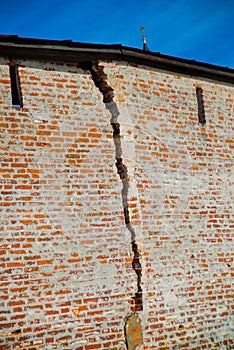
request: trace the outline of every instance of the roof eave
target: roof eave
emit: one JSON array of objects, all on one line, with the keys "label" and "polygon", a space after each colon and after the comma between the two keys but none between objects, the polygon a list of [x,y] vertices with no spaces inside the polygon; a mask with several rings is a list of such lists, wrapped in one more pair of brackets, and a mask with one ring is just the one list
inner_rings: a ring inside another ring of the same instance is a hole
[{"label": "roof eave", "polygon": [[127,47],[120,45],[122,44],[111,45],[76,43],[69,41],[59,41],[35,39],[23,39],[15,37],[4,37],[0,37],[0,55],[13,59],[32,59],[51,60],[61,62],[76,63],[93,60],[120,60],[142,65],[148,66],[176,73],[192,76],[196,76],[228,83],[234,84],[234,70],[229,68],[221,67],[189,60],[176,58],[174,57]]}]

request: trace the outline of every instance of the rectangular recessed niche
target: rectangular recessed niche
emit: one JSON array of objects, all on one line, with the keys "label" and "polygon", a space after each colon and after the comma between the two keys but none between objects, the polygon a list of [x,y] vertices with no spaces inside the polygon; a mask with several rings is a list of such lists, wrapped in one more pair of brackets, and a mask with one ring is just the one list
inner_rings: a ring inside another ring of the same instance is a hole
[{"label": "rectangular recessed niche", "polygon": [[196,87],[196,92],[198,108],[198,115],[199,123],[204,124],[206,123],[205,112],[203,98],[203,92],[201,87]]},{"label": "rectangular recessed niche", "polygon": [[14,107],[21,108],[23,105],[21,90],[20,81],[18,70],[18,66],[16,65],[10,65],[9,68],[11,84],[12,105]]}]

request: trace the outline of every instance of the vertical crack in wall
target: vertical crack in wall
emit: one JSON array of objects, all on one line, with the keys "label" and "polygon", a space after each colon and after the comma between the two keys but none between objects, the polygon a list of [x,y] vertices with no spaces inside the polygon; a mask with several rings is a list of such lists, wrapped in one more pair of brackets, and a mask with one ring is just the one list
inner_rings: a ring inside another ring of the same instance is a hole
[{"label": "vertical crack in wall", "polygon": [[133,256],[132,266],[137,276],[137,290],[133,298],[133,302],[131,308],[132,313],[143,310],[143,303],[141,282],[142,280],[142,269],[140,260],[141,256],[136,241],[136,236],[135,231],[131,224],[129,209],[128,199],[129,185],[129,180],[128,171],[126,166],[123,162],[122,157],[122,153],[121,136],[119,118],[120,113],[119,112],[118,107],[114,100],[114,91],[112,87],[108,85],[107,76],[104,71],[104,66],[99,66],[98,61],[93,61],[91,62],[85,62],[80,65],[82,69],[89,70],[95,85],[99,90],[103,96],[103,102],[106,108],[110,112],[111,118],[110,124],[111,123],[113,131],[113,138],[115,146],[115,155],[117,172],[122,182],[122,202],[124,214],[125,222],[126,226],[129,231],[131,235],[131,244],[132,248]]}]

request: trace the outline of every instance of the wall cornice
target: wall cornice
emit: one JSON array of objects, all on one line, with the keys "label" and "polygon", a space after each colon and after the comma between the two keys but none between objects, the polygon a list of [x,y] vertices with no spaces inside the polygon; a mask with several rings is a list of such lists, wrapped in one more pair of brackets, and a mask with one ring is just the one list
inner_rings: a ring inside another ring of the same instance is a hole
[{"label": "wall cornice", "polygon": [[234,84],[234,69],[214,65],[200,62],[193,60],[183,59],[154,52],[144,51],[139,49],[127,47],[120,44],[109,45],[99,44],[91,44],[75,42],[68,40],[63,41],[25,38],[21,38],[17,36],[10,36],[0,35],[0,56],[7,57],[11,59],[33,59],[50,60],[74,63],[96,60],[111,60],[124,61],[132,63],[156,68],[175,73],[184,74],[188,76],[192,76],[210,79],[212,80]]}]

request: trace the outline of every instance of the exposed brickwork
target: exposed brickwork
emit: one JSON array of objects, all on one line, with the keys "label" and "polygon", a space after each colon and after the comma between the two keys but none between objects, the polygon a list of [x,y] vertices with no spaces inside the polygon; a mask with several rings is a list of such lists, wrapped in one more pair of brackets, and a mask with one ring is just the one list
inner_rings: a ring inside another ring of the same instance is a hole
[{"label": "exposed brickwork", "polygon": [[[126,318],[134,310],[134,293],[138,290],[136,274],[133,268],[134,254],[123,208],[123,182],[116,168],[117,157],[114,133],[118,122],[121,132],[121,164],[126,165],[128,178],[128,212],[138,251],[141,256],[141,285],[143,292],[143,310],[137,312],[142,330],[144,345],[138,345],[143,349],[232,349],[233,300],[232,289],[233,257],[231,253],[233,225],[233,136],[234,86],[160,72],[155,69],[118,62],[100,62],[107,84],[112,89],[119,114],[115,126],[101,90],[96,87],[92,76],[86,67],[33,61],[18,61],[24,109],[12,108],[8,61],[1,59],[0,66],[0,177],[1,181],[0,202],[1,220],[0,224],[1,284],[0,349],[47,349],[70,350],[107,349],[126,350],[125,326]],[[199,124],[196,87],[202,87],[206,124]]]}]

